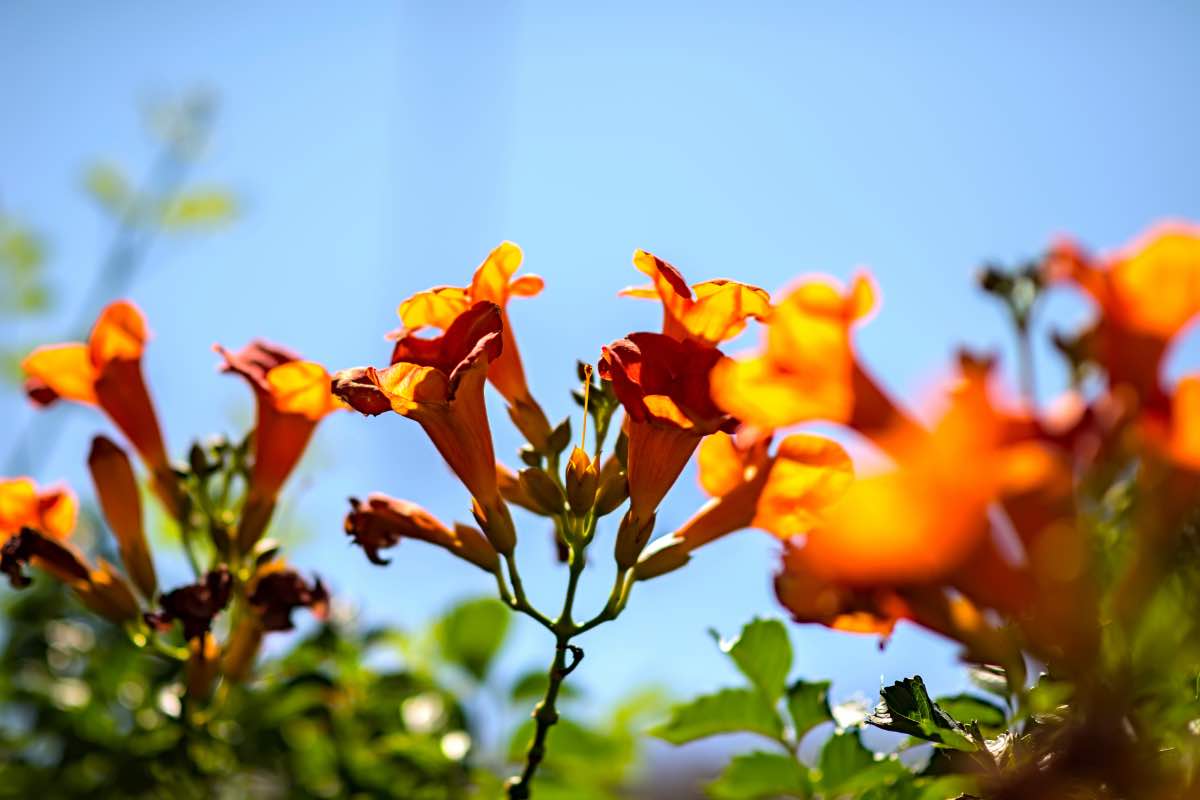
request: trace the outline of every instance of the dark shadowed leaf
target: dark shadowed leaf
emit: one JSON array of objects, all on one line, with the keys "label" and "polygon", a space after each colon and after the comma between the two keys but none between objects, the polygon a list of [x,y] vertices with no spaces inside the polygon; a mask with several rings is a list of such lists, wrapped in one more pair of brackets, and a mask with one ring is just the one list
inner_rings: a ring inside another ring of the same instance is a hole
[{"label": "dark shadowed leaf", "polygon": [[817,726],[832,719],[828,698],[830,681],[812,682],[798,680],[787,689],[787,705],[795,731],[797,741]]}]

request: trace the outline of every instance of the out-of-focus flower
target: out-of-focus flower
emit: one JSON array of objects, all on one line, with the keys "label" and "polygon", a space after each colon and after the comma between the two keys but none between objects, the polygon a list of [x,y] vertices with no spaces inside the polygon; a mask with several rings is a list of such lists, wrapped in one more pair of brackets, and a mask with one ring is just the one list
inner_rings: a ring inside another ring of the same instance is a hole
[{"label": "out-of-focus flower", "polygon": [[618,563],[624,568],[632,567],[647,541],[655,511],[704,436],[719,431],[732,431],[738,423],[714,404],[709,389],[710,372],[722,356],[718,349],[689,340],[679,341],[664,334],[634,333],[603,348],[599,369],[601,377],[611,382],[628,418],[628,450],[626,464],[630,506],[617,537]]},{"label": "out-of-focus flower", "polygon": [[[399,341],[405,341],[415,332],[426,326],[446,331],[460,315],[479,302],[495,303],[500,311],[502,348],[489,364],[488,377],[508,403],[510,414],[518,428],[535,448],[544,450],[551,429],[544,413],[529,391],[519,352],[507,312],[507,303],[511,297],[534,297],[542,291],[545,282],[538,275],[524,275],[518,278],[513,277],[521,265],[523,255],[518,245],[505,241],[493,250],[475,272],[468,287],[441,286],[415,294],[401,303],[397,312],[405,328],[399,334]],[[393,363],[406,359],[405,349],[398,343],[392,359]]]},{"label": "out-of-focus flower", "polygon": [[774,585],[777,597],[797,622],[823,624],[831,628],[849,632],[878,635],[886,639],[890,636],[897,622],[913,615],[907,604],[892,588],[883,587],[852,588],[835,584],[819,576],[811,565],[811,555],[795,542],[785,543],[780,570],[776,575]]},{"label": "out-of-focus flower", "polygon": [[298,608],[308,608],[319,619],[323,619],[328,611],[329,595],[320,578],[315,576],[311,584],[296,571],[287,567],[283,562],[274,562],[259,569],[248,588],[248,601],[265,631],[288,631],[293,629],[292,612]]},{"label": "out-of-focus flower", "polygon": [[896,468],[855,481],[840,501],[828,511],[827,518],[808,535],[805,545],[812,567],[833,583],[855,585],[892,585],[947,580],[989,533],[988,507],[1006,493],[1022,491],[1058,473],[1061,467],[1051,450],[1035,440],[1012,441],[1008,436],[1010,419],[993,407],[988,398],[985,374],[966,375],[952,396],[948,407],[931,430],[901,428],[885,438],[884,449],[895,458]]},{"label": "out-of-focus flower", "polygon": [[103,513],[117,540],[121,560],[143,597],[150,598],[155,594],[157,584],[155,571],[144,529],[140,493],[130,461],[122,449],[107,437],[98,436],[93,439],[88,465]]},{"label": "out-of-focus flower", "polygon": [[21,363],[27,377],[26,388],[28,395],[40,405],[46,405],[60,398],[100,407],[131,442],[151,472],[156,492],[173,515],[179,513],[179,496],[156,415],[141,370],[141,359],[148,336],[145,318],[137,307],[128,301],[115,301],[102,311],[90,334],[88,342],[43,346],[32,351]]},{"label": "out-of-focus flower", "polygon": [[499,493],[494,452],[482,389],[490,365],[500,354],[502,322],[498,305],[481,301],[459,315],[442,336],[430,339],[407,336],[397,341],[396,354],[401,359],[381,371],[371,367],[342,370],[333,377],[333,392],[353,408],[367,415],[377,415],[389,409],[417,421],[475,500],[477,515],[496,551],[509,554],[515,544],[515,533],[509,513]]},{"label": "out-of-focus flower", "polygon": [[40,490],[32,479],[21,477],[0,479],[0,537],[14,534],[24,527],[29,527],[54,538],[65,539],[74,529],[78,513],[78,505],[74,496],[68,489],[61,487]]},{"label": "out-of-focus flower", "polygon": [[80,598],[92,611],[113,622],[122,623],[137,620],[141,611],[140,606],[126,578],[108,561],[102,558],[98,562],[98,568],[89,570],[88,578],[73,585]]},{"label": "out-of-focus flower", "polygon": [[215,348],[226,360],[222,370],[242,375],[253,389],[256,399],[256,422],[253,441],[254,461],[238,531],[239,546],[244,553],[260,538],[270,521],[280,490],[300,459],[318,423],[330,412],[340,407],[330,390],[331,376],[321,365],[304,360],[289,350],[263,341],[254,341],[235,354],[219,346]]},{"label": "out-of-focus flower", "polygon": [[420,540],[443,548],[488,572],[493,572],[499,568],[498,557],[494,548],[480,532],[468,526],[456,525],[453,531],[424,509],[410,502],[389,497],[379,493],[372,493],[365,503],[351,497],[351,511],[345,519],[345,532],[362,548],[372,563],[386,565],[388,561],[380,557],[379,551],[396,545],[404,538]]},{"label": "out-of-focus flower", "polygon": [[747,319],[765,320],[771,312],[770,295],[761,288],[726,279],[707,280],[689,287],[681,274],[673,265],[643,250],[637,250],[633,257],[634,266],[652,279],[652,286],[626,288],[620,294],[624,296],[661,300],[664,312],[663,333],[678,340],[689,339],[715,346],[738,335],[745,328]]},{"label": "out-of-focus flower", "polygon": [[8,577],[11,587],[20,588],[29,585],[30,579],[23,573],[23,567],[32,562],[50,572],[70,586],[89,580],[90,569],[82,554],[70,543],[42,533],[32,527],[24,527],[8,536],[0,550],[0,571]]},{"label": "out-of-focus flower", "polygon": [[147,624],[161,631],[169,630],[175,620],[182,622],[184,636],[189,640],[199,639],[210,631],[214,618],[228,605],[234,580],[226,567],[222,566],[207,573],[197,582],[180,587],[166,593],[160,599],[160,611],[145,614]]},{"label": "out-of-focus flower", "polygon": [[[876,409],[872,404],[887,399],[856,365],[851,342],[851,328],[870,314],[876,305],[876,291],[870,277],[861,273],[845,293],[833,282],[822,279],[806,279],[777,304],[767,324],[762,352],[754,357],[722,360],[712,371],[712,395],[718,406],[757,429],[768,431],[805,421],[818,419],[850,423],[856,415],[868,420],[891,414],[888,409]],[[864,383],[863,397],[856,397],[859,383]]]},{"label": "out-of-focus flower", "polygon": [[1124,386],[1134,391],[1144,409],[1154,412],[1166,412],[1169,397],[1161,385],[1161,364],[1173,339],[1200,313],[1200,226],[1179,222],[1159,224],[1115,254],[1093,259],[1072,241],[1056,243],[1046,261],[1047,277],[1053,281],[1071,281],[1092,298],[1101,313],[1086,339],[1091,356],[1105,368],[1112,390]]},{"label": "out-of-focus flower", "polygon": [[728,434],[716,433],[701,442],[698,458],[701,484],[713,498],[675,532],[655,542],[639,560],[635,574],[641,579],[653,577],[683,565],[693,550],[731,532],[751,527],[760,528],[784,540],[809,530],[821,520],[826,510],[842,496],[853,480],[853,464],[842,447],[831,439],[798,433],[782,440],[773,455],[768,455],[768,440],[760,440],[748,449],[739,449]]}]

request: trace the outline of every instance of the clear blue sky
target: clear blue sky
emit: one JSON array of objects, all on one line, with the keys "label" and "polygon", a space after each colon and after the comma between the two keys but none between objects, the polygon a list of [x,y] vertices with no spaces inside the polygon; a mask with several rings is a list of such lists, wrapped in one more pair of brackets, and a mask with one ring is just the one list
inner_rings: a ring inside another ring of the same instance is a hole
[{"label": "clear blue sky", "polygon": [[[544,296],[514,303],[512,313],[534,389],[556,419],[569,412],[575,358],[595,358],[602,343],[659,324],[656,306],[614,296],[637,278],[629,257],[640,246],[671,260],[692,280],[729,275],[777,290],[800,272],[822,271],[843,277],[868,264],[883,287],[883,310],[858,339],[865,359],[896,390],[918,391],[946,362],[956,342],[1008,348],[998,312],[972,290],[972,271],[981,261],[1034,255],[1056,232],[1069,231],[1100,247],[1114,247],[1162,216],[1200,218],[1197,147],[1200,10],[1191,3],[869,3],[605,4],[605,11],[538,2],[368,4],[353,16],[283,4],[5,3],[0,11],[0,202],[51,240],[53,276],[70,317],[108,239],[108,226],[78,189],[81,167],[100,156],[140,168],[152,152],[136,109],[147,99],[203,84],[222,99],[216,137],[196,180],[229,185],[244,199],[242,220],[222,234],[160,246],[131,295],[148,313],[155,335],[146,366],[175,454],[191,437],[249,419],[249,395],[238,380],[216,375],[210,345],[268,336],[334,368],[382,360],[398,300],[432,284],[463,281],[491,247],[508,238],[525,248],[527,268],[548,279]],[[380,490],[420,501],[445,519],[465,517],[465,499],[415,425],[398,417],[367,420],[343,413],[322,425],[307,482],[290,507],[314,536],[292,559],[327,576],[335,591],[364,606],[371,617],[414,626],[454,598],[490,591],[490,581],[438,551],[407,542],[384,571],[347,547],[340,529],[346,495]],[[704,631],[711,624],[727,635],[755,614],[778,614],[769,583],[775,545],[764,535],[746,532],[710,547],[683,572],[638,587],[624,618],[585,637],[588,659],[576,676],[603,699],[641,682],[669,683],[681,694],[713,688],[733,678]],[[882,654],[872,640],[793,627],[802,672],[833,678],[838,699],[921,669],[939,690],[960,685],[951,647],[906,628]],[[562,578],[538,522],[523,518],[526,581],[546,605],[560,597]],[[42,478],[79,480],[87,438],[102,422],[76,413]],[[548,641],[524,624],[503,669],[509,673],[547,661]],[[608,591],[608,534],[600,537],[581,603],[598,606]],[[659,515],[663,530],[684,518],[702,499],[689,472]],[[6,451],[24,406],[10,396],[1,401],[0,447]],[[496,405],[497,451],[509,460],[517,441]],[[58,334],[61,320],[6,332],[25,341]],[[1078,305],[1055,304],[1078,320]]]}]

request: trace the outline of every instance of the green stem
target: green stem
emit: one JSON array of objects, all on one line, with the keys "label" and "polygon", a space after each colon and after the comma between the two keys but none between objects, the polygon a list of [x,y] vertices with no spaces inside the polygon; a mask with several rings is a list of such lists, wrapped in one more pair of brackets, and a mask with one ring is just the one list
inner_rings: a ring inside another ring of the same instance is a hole
[{"label": "green stem", "polygon": [[556,632],[555,625],[551,620],[539,611],[529,602],[522,583],[514,555],[510,553],[504,556],[513,590],[510,596],[502,585],[501,592],[502,599],[513,609],[529,616],[552,632]]},{"label": "green stem", "polygon": [[[584,565],[583,551],[572,546],[569,558],[569,578],[562,611],[559,617],[551,626],[556,638],[555,655],[550,667],[546,692],[534,710],[535,732],[527,752],[525,766],[520,775],[510,780],[507,785],[507,800],[527,800],[531,795],[531,787],[534,776],[545,755],[547,738],[550,728],[559,720],[556,704],[561,685],[566,676],[579,664],[583,657],[582,649],[569,643],[578,630],[571,617],[578,584]],[[573,658],[567,663],[568,651]]]}]

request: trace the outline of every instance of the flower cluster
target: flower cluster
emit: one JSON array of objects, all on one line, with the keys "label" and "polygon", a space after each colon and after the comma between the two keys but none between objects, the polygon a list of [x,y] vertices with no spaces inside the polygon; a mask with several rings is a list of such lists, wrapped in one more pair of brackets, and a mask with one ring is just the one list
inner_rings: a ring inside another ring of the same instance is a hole
[{"label": "flower cluster", "polygon": [[[311,585],[277,556],[278,545],[263,538],[284,483],[299,461],[317,423],[339,405],[329,392],[330,376],[320,365],[305,361],[284,348],[257,341],[235,354],[217,346],[224,359],[224,370],[242,375],[251,385],[257,400],[257,421],[251,436],[237,447],[223,440],[209,446],[193,444],[185,467],[171,462],[140,364],[149,335],[145,318],[133,304],[119,300],[103,309],[86,342],[46,346],[35,350],[23,361],[28,396],[43,408],[61,399],[99,407],[139,454],[154,494],[177,528],[196,573],[196,582],[161,592],[145,526],[145,515],[135,467],[123,447],[103,434],[94,437],[87,462],[103,517],[113,535],[124,571],[100,557],[94,566],[71,540],[76,521],[76,498],[66,489],[39,490],[28,477],[0,481],[0,536],[4,536],[0,567],[16,588],[29,583],[22,567],[32,563],[67,584],[95,613],[125,626],[134,642],[187,661],[189,690],[199,699],[210,693],[218,676],[237,681],[247,677],[265,631],[291,629],[291,610],[302,605],[323,614],[329,599],[319,579]],[[227,611],[226,642],[221,644],[213,633],[215,619]],[[185,646],[175,649],[165,639],[179,621]]]}]

